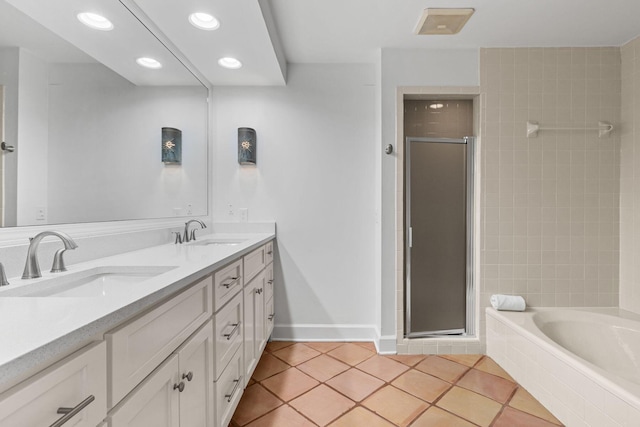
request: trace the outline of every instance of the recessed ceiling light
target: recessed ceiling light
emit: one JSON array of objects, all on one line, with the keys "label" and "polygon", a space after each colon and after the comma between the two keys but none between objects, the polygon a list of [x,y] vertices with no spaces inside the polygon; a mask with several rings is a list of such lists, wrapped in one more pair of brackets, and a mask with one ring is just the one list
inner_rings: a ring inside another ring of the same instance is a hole
[{"label": "recessed ceiling light", "polygon": [[242,63],[238,60],[234,58],[230,57],[223,57],[218,60],[218,64],[223,67],[225,68],[232,69],[238,69],[242,67]]},{"label": "recessed ceiling light", "polygon": [[429,105],[430,110],[431,109],[440,109],[444,107],[445,106],[441,103],[433,103]]},{"label": "recessed ceiling light", "polygon": [[162,68],[162,64],[158,61],[152,58],[146,57],[141,57],[136,60],[136,61],[139,65],[148,68],[153,69],[157,69]]},{"label": "recessed ceiling light", "polygon": [[104,31],[109,31],[114,28],[113,24],[105,17],[101,15],[95,13],[87,12],[82,12],[77,15],[78,20],[87,26],[93,29]]},{"label": "recessed ceiling light", "polygon": [[213,16],[207,13],[197,12],[189,15],[189,22],[194,26],[200,29],[209,31],[218,29],[221,23]]}]

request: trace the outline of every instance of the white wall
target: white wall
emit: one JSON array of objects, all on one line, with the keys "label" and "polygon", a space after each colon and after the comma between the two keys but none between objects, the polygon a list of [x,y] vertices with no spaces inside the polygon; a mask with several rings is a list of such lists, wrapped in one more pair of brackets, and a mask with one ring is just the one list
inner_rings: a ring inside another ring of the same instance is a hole
[{"label": "white wall", "polygon": [[[48,69],[46,63],[26,50],[20,48],[19,63],[19,75],[18,136],[16,153],[18,162],[17,173],[17,220],[15,224],[7,224],[20,226],[41,223],[46,223],[48,154]],[[36,214],[37,208],[44,208],[46,217],[38,220]]]},{"label": "white wall", "polygon": [[[383,49],[381,55],[381,136],[380,153],[387,144],[396,145],[397,88],[403,86],[479,86],[479,59],[477,50],[433,50],[411,49]],[[381,201],[381,213],[379,233],[381,233],[381,285],[381,323],[380,328],[382,337],[390,337],[385,347],[385,351],[393,351],[396,332],[396,278],[404,267],[397,264],[396,231],[396,195],[397,171],[396,167],[397,157],[382,154],[381,163],[381,180],[377,183]]]},{"label": "white wall", "polygon": [[[51,66],[50,78],[49,163],[49,179],[48,223],[61,223],[143,218],[159,218],[180,215],[207,215],[207,114],[206,91],[201,86],[171,87],[135,86],[102,65],[96,64],[59,64]],[[161,127],[173,127],[182,130],[182,165],[164,165],[161,161]],[[186,211],[190,203],[191,213]]]},{"label": "white wall", "polygon": [[[250,222],[276,219],[278,237],[276,266],[276,338],[374,338],[376,318],[375,311],[375,259],[374,255],[375,213],[374,149],[376,144],[375,69],[374,65],[290,65],[287,87],[216,87],[213,94],[215,115],[214,212],[215,221],[238,221],[238,208],[248,208]],[[240,166],[237,161],[237,127],[254,127],[258,142],[256,167]],[[234,214],[229,216],[229,204]]]}]

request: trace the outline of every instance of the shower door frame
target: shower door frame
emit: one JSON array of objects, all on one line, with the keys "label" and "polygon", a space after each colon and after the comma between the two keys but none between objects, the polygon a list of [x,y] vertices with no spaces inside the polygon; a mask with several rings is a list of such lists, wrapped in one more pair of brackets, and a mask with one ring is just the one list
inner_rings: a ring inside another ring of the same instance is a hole
[{"label": "shower door frame", "polygon": [[[472,336],[476,334],[476,301],[474,275],[474,244],[475,192],[474,183],[476,138],[472,135],[458,139],[452,138],[405,137],[405,204],[404,208],[405,214],[405,299],[404,303],[405,309],[405,337],[410,338],[439,337],[449,337],[453,335]],[[412,332],[411,327],[411,204],[411,177],[410,146],[412,142],[425,143],[449,143],[466,145],[466,172],[467,176],[466,201],[466,298],[465,329]]]}]

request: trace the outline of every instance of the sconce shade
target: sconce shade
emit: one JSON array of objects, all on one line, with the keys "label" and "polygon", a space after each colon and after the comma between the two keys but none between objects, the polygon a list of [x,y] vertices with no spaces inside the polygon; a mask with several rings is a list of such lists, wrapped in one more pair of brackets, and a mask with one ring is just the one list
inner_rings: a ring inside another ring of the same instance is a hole
[{"label": "sconce shade", "polygon": [[182,135],[181,130],[169,127],[162,127],[162,161],[166,164],[181,164],[182,144]]},{"label": "sconce shade", "polygon": [[256,132],[253,128],[242,127],[238,129],[238,162],[242,165],[256,165],[257,145],[257,141]]}]

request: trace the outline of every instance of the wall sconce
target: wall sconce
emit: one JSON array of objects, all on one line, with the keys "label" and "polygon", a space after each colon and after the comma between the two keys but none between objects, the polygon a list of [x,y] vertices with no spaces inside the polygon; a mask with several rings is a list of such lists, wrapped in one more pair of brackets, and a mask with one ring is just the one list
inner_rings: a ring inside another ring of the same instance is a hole
[{"label": "wall sconce", "polygon": [[181,164],[182,142],[182,133],[179,129],[167,127],[162,127],[162,161],[166,164]]},{"label": "wall sconce", "polygon": [[242,165],[256,165],[257,143],[256,131],[251,128],[243,127],[238,129],[238,162]]}]

